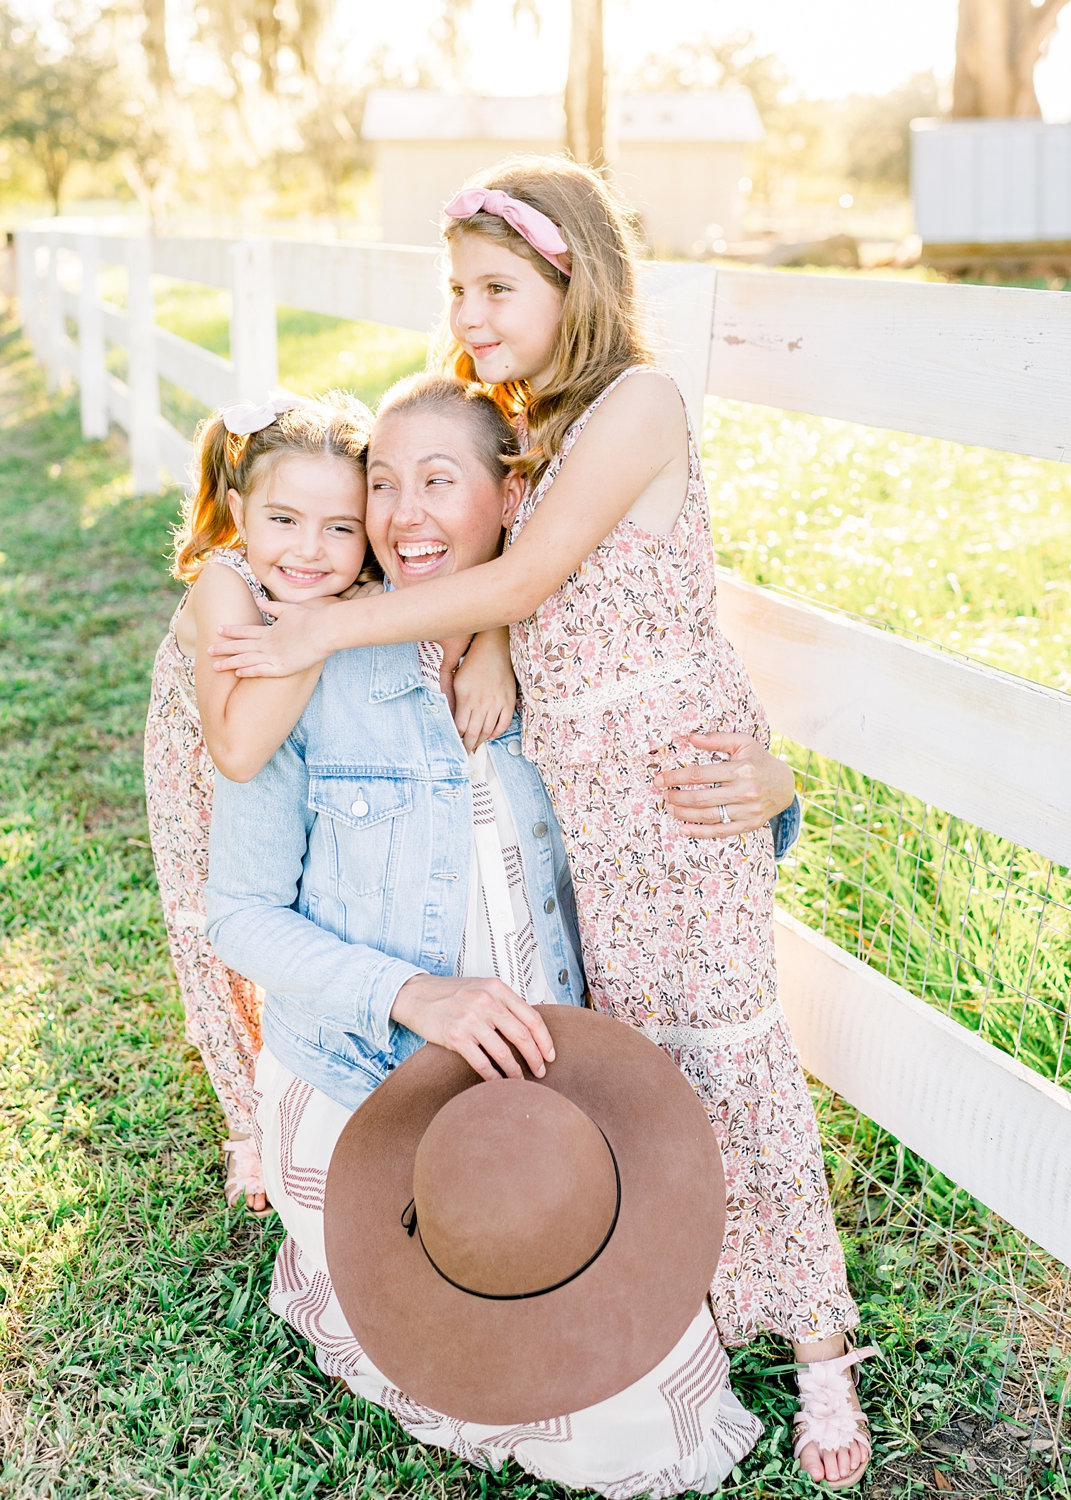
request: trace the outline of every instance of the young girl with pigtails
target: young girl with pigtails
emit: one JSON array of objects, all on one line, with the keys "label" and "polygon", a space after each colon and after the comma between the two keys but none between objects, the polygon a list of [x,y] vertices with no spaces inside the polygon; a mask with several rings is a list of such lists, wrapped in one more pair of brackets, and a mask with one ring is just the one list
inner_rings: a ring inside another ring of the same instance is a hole
[{"label": "young girl with pigtails", "polygon": [[[654,363],[642,331],[636,280],[636,247],[627,216],[603,179],[562,157],[509,161],[462,192],[444,210],[451,302],[444,366],[490,390],[519,427],[525,451],[513,463],[529,484],[502,556],[467,571],[435,578],[432,566],[422,587],[310,611],[272,605],[273,627],[226,626],[211,651],[225,675],[247,679],[301,672],[339,648],[437,638],[510,624],[513,661],[521,689],[525,752],[542,772],[562,827],[576,891],[586,972],[594,1007],[638,1028],[669,1052],[702,1097],[721,1147],[727,1183],[728,1228],[710,1299],[724,1344],[741,1344],[766,1331],[791,1340],[798,1364],[797,1456],[812,1479],[843,1488],[860,1480],[871,1450],[851,1368],[871,1350],[846,1351],[846,1334],[858,1321],[830,1206],[813,1106],[777,996],[773,938],[774,854],[770,830],[747,816],[742,789],[756,742],[768,743],[767,720],[737,656],[718,628],[709,512],[698,448],[679,389]],[[675,815],[663,788],[718,757],[720,838]],[[419,495],[397,496],[390,471],[378,468],[374,433],[369,454],[370,505],[419,504]],[[430,454],[422,483],[437,482],[436,457]],[[688,733],[715,724],[717,736]]]},{"label": "young girl with pigtails", "polygon": [[[188,1039],[198,1048],[227,1122],[225,1198],[229,1207],[243,1199],[254,1214],[269,1212],[253,1129],[253,1076],[260,1045],[260,996],[255,986],[217,960],[203,933],[213,781],[217,769],[232,780],[247,781],[260,770],[297,721],[319,677],[319,665],[285,678],[242,681],[213,671],[208,649],[222,623],[270,621],[265,605],[278,602],[316,604],[352,593],[357,584],[375,588],[381,575],[367,548],[365,454],[373,418],[364,404],[340,392],[316,401],[281,400],[228,408],[206,421],[198,435],[197,478],[177,533],[173,571],[187,586],[155,658],[145,741],[145,773],[149,831],[169,942],[185,1010]],[[500,641],[492,637],[485,648],[472,649],[455,677],[459,729],[471,750],[506,726],[514,710],[515,683]]]}]

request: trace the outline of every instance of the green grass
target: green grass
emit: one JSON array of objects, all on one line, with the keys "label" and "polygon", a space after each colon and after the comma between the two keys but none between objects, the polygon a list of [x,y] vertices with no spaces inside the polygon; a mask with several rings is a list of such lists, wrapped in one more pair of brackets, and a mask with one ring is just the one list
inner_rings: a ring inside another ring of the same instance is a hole
[{"label": "green grass", "polygon": [[[0,1149],[6,1189],[0,1204],[0,1494],[6,1497],[334,1497],[447,1496],[461,1500],[550,1500],[563,1492],[518,1475],[483,1476],[445,1454],[418,1450],[388,1418],[341,1395],[313,1368],[307,1346],[267,1313],[266,1297],[279,1228],[221,1208],[220,1117],[196,1055],[187,1047],[155,891],[141,799],[140,742],[151,659],[176,596],[163,562],[179,496],[132,499],[120,443],[81,445],[74,401],[47,399],[25,348],[7,324],[0,328],[0,545],[0,641],[6,676],[0,707]],[[848,1241],[852,1275],[867,1330],[887,1356],[867,1381],[877,1447],[873,1496],[915,1495],[932,1469],[918,1443],[964,1413],[989,1413],[1005,1350],[999,1336],[973,1339],[951,1309],[935,1309],[932,1282],[892,1243],[879,1250],[868,1232]],[[814,1495],[789,1458],[790,1381],[766,1373],[784,1352],[757,1345],[733,1358],[739,1391],[767,1422],[767,1434],[725,1492],[744,1497]],[[306,389],[336,382],[343,367],[367,397],[421,353],[385,334],[370,365],[352,325],[318,321],[296,318],[292,343],[280,336],[282,380]],[[873,1160],[947,1222],[942,1181],[916,1182],[888,1142],[873,1145]],[[829,1121],[830,1161],[842,1203],[864,1202],[867,1192],[834,1148],[849,1122]],[[746,412],[723,440],[717,462],[761,439]],[[1013,1492],[1054,1496],[1059,1484],[1039,1460]],[[204,311],[203,336],[219,338],[219,319]],[[859,482],[876,500],[883,482],[866,472]],[[981,609],[968,623],[997,628]]]},{"label": "green grass", "polygon": [[858,426],[833,419],[784,414],[734,402],[708,404],[705,443],[715,541],[720,559],[750,581],[779,587],[920,636],[1036,681],[1071,689],[1071,476],[1068,465]]}]

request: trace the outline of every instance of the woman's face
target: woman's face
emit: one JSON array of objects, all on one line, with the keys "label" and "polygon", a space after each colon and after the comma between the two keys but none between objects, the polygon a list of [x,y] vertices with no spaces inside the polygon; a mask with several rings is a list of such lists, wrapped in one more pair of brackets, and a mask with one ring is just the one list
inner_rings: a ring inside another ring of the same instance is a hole
[{"label": "woman's face", "polygon": [[523,492],[523,481],[512,475],[501,481],[482,462],[469,419],[462,415],[425,409],[390,413],[376,424],[368,452],[367,536],[389,580],[399,589],[430,578],[446,576],[491,560],[500,550],[503,530],[512,521]]}]

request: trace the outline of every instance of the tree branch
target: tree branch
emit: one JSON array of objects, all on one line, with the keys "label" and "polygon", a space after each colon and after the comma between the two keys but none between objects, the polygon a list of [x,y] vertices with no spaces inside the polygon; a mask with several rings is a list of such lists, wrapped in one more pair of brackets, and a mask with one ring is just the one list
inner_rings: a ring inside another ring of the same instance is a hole
[{"label": "tree branch", "polygon": [[1045,42],[1056,26],[1059,14],[1067,4],[1069,0],[1043,0],[1039,6],[1032,5],[1029,0],[1023,0],[1019,18],[1019,50],[1020,56],[1030,50],[1036,59],[1040,55]]}]

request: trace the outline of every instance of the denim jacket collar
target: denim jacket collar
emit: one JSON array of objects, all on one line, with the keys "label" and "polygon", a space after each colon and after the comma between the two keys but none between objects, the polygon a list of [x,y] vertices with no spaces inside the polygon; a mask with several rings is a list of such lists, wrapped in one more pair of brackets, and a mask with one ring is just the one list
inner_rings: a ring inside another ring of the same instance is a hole
[{"label": "denim jacket collar", "polygon": [[368,699],[373,703],[391,699],[423,686],[418,659],[410,646],[377,646],[371,648],[372,660],[369,676]]}]

